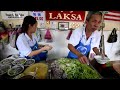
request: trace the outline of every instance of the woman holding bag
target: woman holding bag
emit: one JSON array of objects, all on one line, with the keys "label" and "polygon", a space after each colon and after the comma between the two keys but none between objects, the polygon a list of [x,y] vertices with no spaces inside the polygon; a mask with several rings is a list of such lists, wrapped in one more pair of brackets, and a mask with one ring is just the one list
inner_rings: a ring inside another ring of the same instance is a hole
[{"label": "woman holding bag", "polygon": [[33,58],[31,59],[35,59],[36,62],[38,62],[42,60],[47,58],[47,55],[48,51],[52,49],[52,46],[48,45],[43,46],[41,47],[38,43],[37,37],[36,37],[34,33],[36,32],[37,28],[37,24],[38,24],[35,18],[31,16],[26,16],[23,21],[22,28],[22,32],[18,37],[16,43],[16,45],[19,51],[20,57],[24,57],[28,59]]}]

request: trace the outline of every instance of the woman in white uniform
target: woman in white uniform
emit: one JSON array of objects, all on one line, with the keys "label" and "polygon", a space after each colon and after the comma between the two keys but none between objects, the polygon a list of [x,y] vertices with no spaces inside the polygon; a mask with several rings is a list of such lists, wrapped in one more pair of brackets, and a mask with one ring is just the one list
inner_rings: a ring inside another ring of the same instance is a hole
[{"label": "woman in white uniform", "polygon": [[38,62],[44,59],[46,59],[48,51],[52,49],[52,46],[48,45],[45,45],[45,46],[41,48],[39,47],[37,38],[34,33],[36,32],[37,28],[37,24],[38,24],[35,18],[31,16],[26,16],[23,21],[22,28],[22,32],[18,37],[16,41],[16,45],[19,51],[20,57],[24,57],[28,59],[33,58],[31,59],[35,59],[36,62]]},{"label": "woman in white uniform", "polygon": [[71,51],[69,52],[67,57],[70,58],[74,58],[79,60],[80,62],[85,64],[86,62],[86,65],[89,61],[88,60],[88,56],[91,49],[93,49],[93,51],[94,51],[96,55],[100,55],[99,47],[101,36],[101,31],[96,30],[100,27],[100,26],[102,19],[102,13],[98,11],[92,11],[88,12],[85,23],[87,25],[78,28],[74,30],[72,34],[68,43],[68,49]]}]

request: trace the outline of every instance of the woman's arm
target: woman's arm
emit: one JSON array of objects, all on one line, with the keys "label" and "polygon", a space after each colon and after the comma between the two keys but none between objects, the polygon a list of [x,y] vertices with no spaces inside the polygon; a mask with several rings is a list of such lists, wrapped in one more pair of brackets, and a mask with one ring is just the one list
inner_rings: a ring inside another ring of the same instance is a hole
[{"label": "woman's arm", "polygon": [[31,52],[28,56],[31,57],[40,53],[43,51],[47,50],[47,51],[52,49],[52,47],[47,45],[37,50]]}]

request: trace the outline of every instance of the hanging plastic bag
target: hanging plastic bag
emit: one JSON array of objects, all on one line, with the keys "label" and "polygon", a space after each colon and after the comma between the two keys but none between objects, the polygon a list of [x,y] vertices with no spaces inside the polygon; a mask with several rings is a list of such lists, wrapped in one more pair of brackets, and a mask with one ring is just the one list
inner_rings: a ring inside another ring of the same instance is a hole
[{"label": "hanging plastic bag", "polygon": [[73,29],[71,28],[66,39],[69,40],[71,35],[73,31]]},{"label": "hanging plastic bag", "polygon": [[15,43],[16,35],[16,31],[13,31],[9,32],[10,37],[9,38],[10,46],[14,48],[15,48]]},{"label": "hanging plastic bag", "polygon": [[117,42],[117,35],[116,30],[117,32],[116,28],[114,28],[109,36],[107,41],[108,43],[112,43]]},{"label": "hanging plastic bag", "polygon": [[41,40],[41,35],[40,30],[36,30],[35,34],[37,38],[38,42],[42,41]]},{"label": "hanging plastic bag", "polygon": [[53,40],[49,29],[47,29],[44,39],[47,41],[45,42],[52,42]]}]

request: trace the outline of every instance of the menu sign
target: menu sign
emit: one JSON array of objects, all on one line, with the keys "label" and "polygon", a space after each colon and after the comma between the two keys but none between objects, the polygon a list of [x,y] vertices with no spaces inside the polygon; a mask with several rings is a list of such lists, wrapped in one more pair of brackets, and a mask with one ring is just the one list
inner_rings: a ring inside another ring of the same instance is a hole
[{"label": "menu sign", "polygon": [[45,11],[32,11],[31,10],[30,15],[36,18],[36,20],[41,21],[39,22],[44,22],[45,20]]},{"label": "menu sign", "polygon": [[2,20],[3,19],[24,19],[24,17],[28,15],[28,11],[1,11]]},{"label": "menu sign", "polygon": [[70,21],[84,21],[85,15],[85,11],[46,11],[46,20],[57,20]]}]

